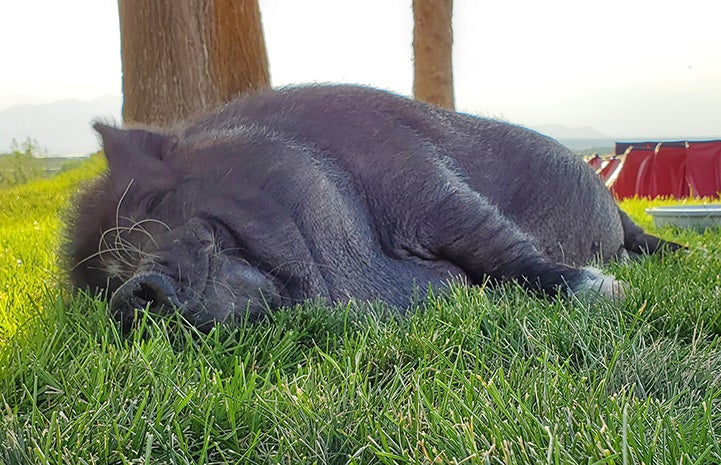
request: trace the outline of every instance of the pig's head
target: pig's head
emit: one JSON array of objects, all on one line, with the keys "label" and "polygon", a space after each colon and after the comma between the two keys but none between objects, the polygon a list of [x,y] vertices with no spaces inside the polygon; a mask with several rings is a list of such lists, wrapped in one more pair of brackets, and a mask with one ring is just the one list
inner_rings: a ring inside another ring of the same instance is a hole
[{"label": "pig's head", "polygon": [[208,329],[216,322],[256,318],[278,303],[279,297],[273,278],[250,262],[242,240],[227,224],[213,202],[223,195],[212,177],[195,175],[176,152],[178,139],[172,136],[141,130],[123,130],[96,123],[95,128],[101,136],[109,168],[109,172],[80,196],[68,231],[67,260],[72,282],[78,289],[104,290],[110,298],[110,309],[125,331],[132,329],[135,310],[147,308],[158,313],[180,311],[185,318],[200,329]]}]

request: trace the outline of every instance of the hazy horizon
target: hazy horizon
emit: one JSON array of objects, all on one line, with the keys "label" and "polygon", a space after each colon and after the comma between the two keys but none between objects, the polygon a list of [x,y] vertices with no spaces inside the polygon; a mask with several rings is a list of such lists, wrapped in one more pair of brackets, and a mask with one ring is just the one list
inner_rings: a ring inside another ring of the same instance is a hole
[{"label": "hazy horizon", "polygon": [[[707,1],[691,0],[682,3],[610,0],[594,6],[570,0],[512,1],[493,4],[471,0],[454,0],[454,73],[456,104],[458,111],[499,118],[530,127],[556,124],[572,128],[589,127],[613,139],[644,138],[692,139],[721,137],[721,39],[716,32],[714,10]],[[259,0],[273,86],[311,82],[346,82],[370,85],[409,95],[412,89],[412,2],[313,0]],[[68,2],[34,1],[5,4],[0,26],[3,62],[8,65],[0,77],[0,112],[18,104],[46,103],[70,99],[87,100],[108,94],[121,95],[120,43],[116,1],[72,0]]]},{"label": "hazy horizon", "polygon": [[[705,139],[710,138],[721,139],[721,133],[715,134],[696,134],[691,137],[668,137],[661,134],[641,134],[635,135],[613,134],[606,134],[601,132],[590,126],[569,126],[558,123],[552,122],[528,125],[508,120],[510,122],[517,124],[523,125],[536,130],[541,129],[553,134],[562,133],[556,137],[560,139],[574,139],[621,140],[625,138],[629,139],[640,140],[646,138],[651,140],[694,139]],[[107,93],[96,97],[86,98],[64,98],[54,101],[39,103],[20,103],[4,108],[0,108],[0,115],[9,110],[21,108],[51,106],[64,103],[86,103],[99,100],[113,99],[118,101],[117,107],[117,111],[111,113],[107,112],[97,114],[95,118],[115,119],[120,122],[122,102],[122,94],[118,93]],[[572,135],[562,135],[565,130],[577,131],[588,130],[594,134],[584,134],[580,136]],[[483,117],[494,117],[499,119],[507,120],[502,116],[485,115],[474,113]],[[463,111],[458,108],[457,111]]]},{"label": "hazy horizon", "polygon": [[[97,137],[91,129],[91,122],[96,119],[118,123],[120,119],[121,95],[107,95],[90,100],[68,99],[46,104],[22,104],[0,111],[0,153],[9,152],[13,139],[20,145],[29,137],[36,140],[38,148],[46,150],[48,156],[84,156],[99,150],[99,143]],[[617,137],[601,133],[590,127],[570,127],[558,124],[529,125],[528,127],[558,140],[573,150],[586,152],[592,149],[603,154],[612,152],[615,142],[677,140],[695,140],[720,139],[713,135],[682,138],[666,137],[655,135],[645,135],[634,137]]]}]

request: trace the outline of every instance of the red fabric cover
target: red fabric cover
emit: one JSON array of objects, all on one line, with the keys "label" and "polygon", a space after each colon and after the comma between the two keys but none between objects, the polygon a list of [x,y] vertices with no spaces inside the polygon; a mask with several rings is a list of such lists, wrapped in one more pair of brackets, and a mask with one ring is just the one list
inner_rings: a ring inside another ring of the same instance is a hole
[{"label": "red fabric cover", "polygon": [[610,189],[616,198],[621,199],[637,196],[642,197],[651,195],[651,167],[654,154],[654,149],[640,148],[641,149],[632,148],[626,155],[620,172]]},{"label": "red fabric cover", "polygon": [[690,196],[689,184],[687,180],[686,171],[687,150],[685,146],[665,146],[662,144],[659,150],[652,158],[649,192],[649,197],[668,196],[672,196],[675,198],[683,198]]},{"label": "red fabric cover", "polygon": [[[622,168],[610,189],[616,198],[621,199],[634,196],[645,197],[670,196],[681,198],[693,195],[697,197],[716,197],[721,195],[721,140],[698,142],[679,142],[661,143],[658,149],[658,153],[654,153],[655,142],[634,143],[625,157]],[[605,183],[611,176],[618,161],[612,160],[600,170],[599,174]]]},{"label": "red fabric cover", "polygon": [[600,169],[603,165],[603,159],[597,155],[589,159],[587,163],[595,170],[596,170]]},{"label": "red fabric cover", "polygon": [[687,151],[687,174],[688,182],[691,187],[691,192],[695,197],[717,196],[721,190],[721,143],[717,141],[715,142],[691,142]]},{"label": "red fabric cover", "polygon": [[614,172],[617,166],[621,163],[621,159],[614,157],[608,161],[606,165],[604,166],[599,174],[602,179],[605,183]]}]

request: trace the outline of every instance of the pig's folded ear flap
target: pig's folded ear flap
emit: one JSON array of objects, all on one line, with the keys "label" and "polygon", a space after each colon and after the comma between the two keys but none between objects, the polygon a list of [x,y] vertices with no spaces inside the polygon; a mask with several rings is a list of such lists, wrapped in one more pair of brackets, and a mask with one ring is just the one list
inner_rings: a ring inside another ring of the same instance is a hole
[{"label": "pig's folded ear flap", "polygon": [[169,168],[163,166],[162,162],[174,148],[177,142],[176,137],[139,129],[122,129],[102,124],[98,122],[92,126],[101,135],[104,152],[112,175],[119,182],[124,182],[146,176],[151,173],[156,175]]},{"label": "pig's folded ear flap", "polygon": [[141,161],[145,158],[160,160],[166,157],[177,141],[175,137],[139,129],[122,129],[106,125],[98,122],[92,126],[101,136],[106,158],[111,166]]}]

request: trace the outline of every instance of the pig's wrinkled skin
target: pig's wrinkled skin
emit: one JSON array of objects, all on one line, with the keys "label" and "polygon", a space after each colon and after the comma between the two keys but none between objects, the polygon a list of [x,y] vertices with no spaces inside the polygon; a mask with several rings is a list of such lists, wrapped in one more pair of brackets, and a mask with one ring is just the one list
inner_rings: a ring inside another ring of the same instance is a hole
[{"label": "pig's wrinkled skin", "polygon": [[130,330],[134,309],[148,307],[157,312],[179,311],[192,323],[205,330],[215,323],[254,319],[271,309],[317,298],[330,302],[381,301],[403,309],[431,286],[442,286],[453,278],[474,283],[511,279],[546,294],[583,292],[591,288],[611,297],[623,291],[618,281],[584,265],[593,260],[627,256],[627,252],[656,251],[664,245],[678,247],[642,232],[617,206],[597,175],[577,156],[557,142],[529,130],[506,123],[450,112],[377,90],[350,86],[316,86],[267,91],[239,98],[218,111],[170,131],[122,130],[97,123],[110,171],[80,196],[69,232],[68,257],[71,279],[77,288],[108,291],[112,312]]}]

